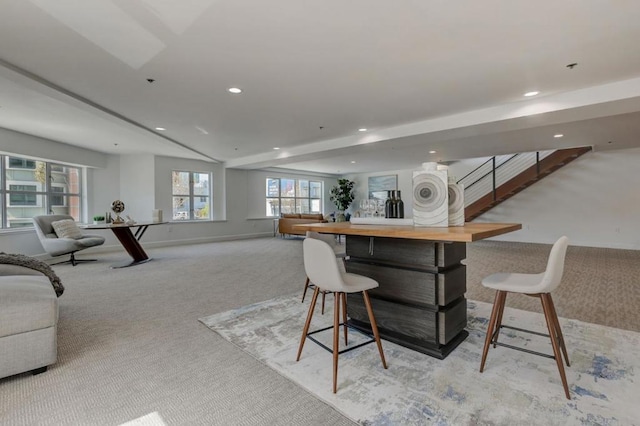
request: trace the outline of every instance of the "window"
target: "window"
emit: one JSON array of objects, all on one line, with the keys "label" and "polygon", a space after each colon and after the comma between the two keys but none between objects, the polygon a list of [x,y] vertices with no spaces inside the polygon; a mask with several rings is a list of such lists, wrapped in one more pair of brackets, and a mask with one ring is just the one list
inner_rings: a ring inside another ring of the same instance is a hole
[{"label": "window", "polygon": [[37,189],[37,185],[14,185],[10,184],[9,187],[10,192],[9,195],[9,206],[37,206],[37,197],[35,193]]},{"label": "window", "polygon": [[64,193],[64,187],[62,186],[52,186],[51,189],[52,194],[50,198],[50,202],[51,206],[64,206],[65,204],[65,198],[63,195],[59,195],[57,194]]},{"label": "window", "polygon": [[67,214],[79,221],[81,217],[81,168],[52,163],[26,158],[0,155],[1,182],[0,189],[0,208],[1,228],[8,228],[31,227],[33,216],[47,214]]},{"label": "window", "polygon": [[321,213],[322,203],[322,182],[298,179],[282,178],[266,178],[266,215],[270,217],[276,217],[283,213]]},{"label": "window", "polygon": [[36,167],[36,161],[22,158],[13,157],[9,157],[8,166],[8,168],[27,169],[35,169]]},{"label": "window", "polygon": [[212,197],[211,190],[211,184],[212,180],[211,173],[184,171],[172,171],[172,203],[173,207],[172,216],[173,220],[179,221],[184,220],[211,220],[211,201]]}]

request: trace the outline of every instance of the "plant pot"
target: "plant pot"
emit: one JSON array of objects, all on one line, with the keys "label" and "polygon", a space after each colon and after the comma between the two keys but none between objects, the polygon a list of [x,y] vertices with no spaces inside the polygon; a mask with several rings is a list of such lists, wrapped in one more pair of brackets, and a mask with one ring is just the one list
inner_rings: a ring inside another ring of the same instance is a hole
[{"label": "plant pot", "polygon": [[339,212],[336,218],[336,222],[344,222],[346,221],[346,217],[343,211]]}]

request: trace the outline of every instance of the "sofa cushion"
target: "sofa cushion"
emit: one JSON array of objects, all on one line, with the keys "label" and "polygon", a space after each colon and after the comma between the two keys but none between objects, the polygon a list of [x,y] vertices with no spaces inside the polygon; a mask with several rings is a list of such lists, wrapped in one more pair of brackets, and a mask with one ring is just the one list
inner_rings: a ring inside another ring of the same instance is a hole
[{"label": "sofa cushion", "polygon": [[48,278],[44,276],[21,275],[23,276],[0,276],[0,337],[42,329],[54,326],[57,322],[58,316],[58,301],[55,293]]},{"label": "sofa cushion", "polygon": [[55,221],[51,223],[52,226],[58,238],[65,238],[80,239],[83,235],[81,231],[77,226],[74,220],[68,219],[64,219],[66,220]]},{"label": "sofa cushion", "polygon": [[300,229],[296,229],[293,225],[300,224],[307,224],[312,223],[327,222],[321,218],[319,219],[313,219],[305,218],[307,219],[299,218],[279,218],[279,233],[284,234],[305,235],[305,231]]},{"label": "sofa cushion", "polygon": [[33,269],[24,266],[9,264],[0,263],[0,276],[30,275],[43,276],[43,273]]},{"label": "sofa cushion", "polygon": [[323,220],[324,218],[322,214],[302,214],[299,216],[303,219],[310,219],[319,220]]}]

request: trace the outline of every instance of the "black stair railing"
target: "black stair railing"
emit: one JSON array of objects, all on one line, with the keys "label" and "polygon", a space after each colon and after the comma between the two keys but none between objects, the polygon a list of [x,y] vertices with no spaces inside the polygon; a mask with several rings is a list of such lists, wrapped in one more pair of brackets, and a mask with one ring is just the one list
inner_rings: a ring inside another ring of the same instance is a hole
[{"label": "black stair railing", "polygon": [[[511,163],[515,163],[515,160],[528,153],[517,153],[512,155],[500,156],[494,156],[487,160],[463,177],[456,182],[464,184],[465,193],[479,183],[484,182],[487,178],[491,177],[491,186],[490,190],[493,194],[493,201],[497,201],[498,174],[500,170]],[[540,173],[540,165],[541,157],[540,152],[535,152],[535,163],[538,176]],[[526,170],[532,164],[523,165],[522,171]],[[486,195],[486,191],[484,193],[476,198]]]}]

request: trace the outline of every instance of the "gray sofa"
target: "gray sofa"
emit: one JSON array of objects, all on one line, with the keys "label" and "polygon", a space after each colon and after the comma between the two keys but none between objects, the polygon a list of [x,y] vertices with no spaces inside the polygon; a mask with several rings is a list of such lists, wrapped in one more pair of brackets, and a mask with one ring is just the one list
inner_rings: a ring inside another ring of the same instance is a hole
[{"label": "gray sofa", "polygon": [[22,266],[6,264],[0,264],[0,378],[6,377],[30,371],[36,374],[46,371],[48,365],[55,364],[57,357],[57,340],[58,300],[49,278],[37,271]]}]

